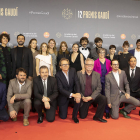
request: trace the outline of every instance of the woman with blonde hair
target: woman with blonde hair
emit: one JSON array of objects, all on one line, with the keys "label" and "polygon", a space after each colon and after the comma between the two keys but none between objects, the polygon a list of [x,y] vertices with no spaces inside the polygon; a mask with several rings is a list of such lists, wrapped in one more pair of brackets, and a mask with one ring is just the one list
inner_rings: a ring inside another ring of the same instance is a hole
[{"label": "woman with blonde hair", "polygon": [[60,45],[57,57],[57,72],[59,69],[59,63],[62,58],[65,58],[69,60],[69,53],[67,43],[64,41],[62,41]]},{"label": "woman with blonde hair", "polygon": [[47,43],[43,42],[40,47],[39,52],[39,54],[35,57],[36,59],[36,72],[38,77],[39,73],[39,68],[44,65],[45,66],[47,66],[49,70],[49,75],[52,76],[53,76],[53,68],[52,61],[52,57],[49,53],[49,49]]},{"label": "woman with blonde hair", "polygon": [[53,76],[55,76],[56,72],[56,67],[57,63],[56,58],[57,60],[57,52],[56,43],[54,39],[50,39],[48,42],[49,53],[52,57],[53,71]]}]

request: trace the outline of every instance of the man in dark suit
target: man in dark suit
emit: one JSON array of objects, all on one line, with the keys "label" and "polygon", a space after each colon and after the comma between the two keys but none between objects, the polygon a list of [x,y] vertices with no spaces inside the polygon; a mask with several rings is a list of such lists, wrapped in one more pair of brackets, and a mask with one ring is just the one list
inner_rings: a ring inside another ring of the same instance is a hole
[{"label": "man in dark suit", "polygon": [[84,58],[85,61],[87,58],[91,58],[91,52],[90,54],[91,49],[88,47],[87,46],[89,42],[88,38],[86,37],[82,37],[80,40],[81,47],[79,47],[79,51],[83,54]]},{"label": "man in dark suit", "polygon": [[80,86],[82,98],[82,104],[79,111],[80,117],[81,118],[83,119],[87,117],[88,113],[89,106],[94,102],[97,104],[98,104],[97,110],[95,116],[94,115],[93,120],[96,120],[102,122],[107,122],[107,121],[103,119],[103,116],[106,104],[106,97],[102,95],[101,94],[101,87],[100,74],[94,71],[93,70],[94,64],[94,60],[89,58],[88,57],[85,61],[85,74],[81,74],[83,73],[79,71],[77,74],[80,82]]},{"label": "man in dark suit", "polygon": [[7,98],[6,100],[7,96],[6,84],[5,84],[1,82],[0,83],[0,120],[7,121],[9,118],[9,116],[6,110],[5,106],[7,102]]},{"label": "man in dark suit", "polygon": [[[99,57],[97,51],[98,53],[98,48],[102,48],[102,45],[103,41],[100,37],[96,37],[94,40],[94,42],[96,46],[96,47],[91,49],[91,57],[90,58],[94,59],[92,60],[97,60]],[[107,50],[105,48],[105,57],[107,54]]]},{"label": "man in dark suit", "polygon": [[137,61],[137,62],[136,66],[139,67],[140,67],[140,40],[139,38],[136,42],[136,46],[137,46],[135,49],[129,50],[129,54],[130,53],[134,56],[136,57]]},{"label": "man in dark suit", "polygon": [[32,80],[33,72],[33,59],[31,50],[28,48],[24,47],[25,37],[25,36],[21,34],[20,33],[17,37],[18,46],[17,47],[12,49],[11,51],[12,63],[12,78],[15,78],[16,76],[16,69],[20,68],[20,67],[24,68],[27,72],[27,75],[28,79]]},{"label": "man in dark suit", "polygon": [[48,75],[49,73],[47,66],[41,66],[39,71],[40,73],[41,74],[33,79],[34,95],[35,99],[34,100],[34,106],[38,114],[38,119],[37,123],[42,123],[44,115],[42,113],[42,108],[45,107],[46,115],[46,120],[49,122],[53,122],[55,119],[55,115],[57,103],[56,101],[57,95],[58,97],[57,83],[55,78]]},{"label": "man in dark suit", "polygon": [[71,98],[72,102],[74,98],[74,107],[73,111],[72,118],[73,119],[75,123],[79,123],[79,120],[77,118],[77,114],[79,110],[80,105],[80,101],[81,97],[80,90],[79,80],[78,79],[77,74],[74,68],[69,68],[69,60],[65,58],[62,58],[59,63],[61,70],[56,73],[56,77],[58,86],[59,95],[58,99],[59,109],[59,115],[61,119],[66,119],[67,117],[67,115],[68,105]]},{"label": "man in dark suit", "polygon": [[[135,56],[132,56],[130,57],[128,62],[130,67],[129,67],[125,69],[124,70],[126,74],[129,84],[130,90],[130,94],[131,96],[136,98],[140,98],[140,68],[136,66],[137,61]],[[130,110],[129,109],[127,113],[129,113],[136,107],[132,108]]]},{"label": "man in dark suit", "polygon": [[122,70],[120,74],[119,71],[119,64],[118,60],[115,60],[115,59],[111,61],[112,72],[106,75],[105,80],[106,81],[105,86],[105,94],[107,98],[107,103],[109,107],[110,109],[111,107],[111,113],[110,113],[112,118],[114,119],[118,119],[119,117],[119,107],[120,103],[124,102],[125,103],[129,103],[129,105],[124,108],[120,110],[120,114],[121,114],[126,118],[130,118],[130,116],[128,116],[126,112],[129,112],[130,109],[134,107],[140,106],[140,101],[131,96],[130,95],[129,83],[128,82],[127,77],[124,71]]}]

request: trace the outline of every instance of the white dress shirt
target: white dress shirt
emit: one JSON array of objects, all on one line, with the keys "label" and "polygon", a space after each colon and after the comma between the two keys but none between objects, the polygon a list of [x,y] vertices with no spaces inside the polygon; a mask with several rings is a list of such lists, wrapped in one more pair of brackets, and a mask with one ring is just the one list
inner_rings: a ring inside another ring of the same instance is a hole
[{"label": "white dress shirt", "polygon": [[79,49],[79,50],[83,55],[87,60],[87,58],[88,56],[90,52],[89,53],[88,47],[86,50],[82,50],[82,48],[85,48],[81,46]]},{"label": "white dress shirt", "polygon": [[[132,68],[130,66],[129,70],[130,76],[131,77],[132,72]],[[135,67],[133,72],[135,76],[136,67]]]},{"label": "white dress shirt", "polygon": [[20,84],[18,80],[17,79],[19,86],[19,93],[21,90],[21,88],[24,84],[25,86],[25,80],[24,83]]},{"label": "white dress shirt", "polygon": [[135,56],[137,60],[137,62],[136,66],[139,67],[140,67],[140,52],[139,52],[135,49],[134,57]]},{"label": "white dress shirt", "polygon": [[[69,75],[69,69],[66,75],[66,73],[62,71],[66,78],[69,85],[69,78],[68,73]],[[72,94],[74,93],[71,93],[69,97],[70,98],[72,98]]]},{"label": "white dress shirt", "polygon": [[120,83],[119,78],[119,74],[117,70],[117,72],[113,72],[112,70],[112,72],[118,85],[118,87]]}]

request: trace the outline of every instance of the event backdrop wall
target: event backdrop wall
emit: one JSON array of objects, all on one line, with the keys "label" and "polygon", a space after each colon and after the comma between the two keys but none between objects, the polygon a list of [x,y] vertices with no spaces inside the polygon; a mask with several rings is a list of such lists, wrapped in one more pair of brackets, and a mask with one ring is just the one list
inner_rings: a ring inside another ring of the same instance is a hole
[{"label": "event backdrop wall", "polygon": [[103,39],[103,47],[108,48],[112,44],[116,45],[118,50],[120,49],[124,41],[128,39],[131,48],[135,48],[137,39],[140,38],[140,7],[139,9],[140,4],[140,0],[3,0],[5,1],[0,0],[0,32],[6,32],[10,34],[11,40],[8,45],[12,47],[17,44],[16,40],[16,36],[20,33],[24,34],[26,38],[25,45],[28,45],[29,40],[32,38],[36,38],[38,41],[38,47],[43,42],[48,42],[48,40],[52,38],[56,40],[57,44],[57,48],[60,45],[61,41],[66,41],[70,49],[72,44],[79,41],[82,36],[87,36],[90,42],[89,46],[94,48],[94,38],[98,36]]}]

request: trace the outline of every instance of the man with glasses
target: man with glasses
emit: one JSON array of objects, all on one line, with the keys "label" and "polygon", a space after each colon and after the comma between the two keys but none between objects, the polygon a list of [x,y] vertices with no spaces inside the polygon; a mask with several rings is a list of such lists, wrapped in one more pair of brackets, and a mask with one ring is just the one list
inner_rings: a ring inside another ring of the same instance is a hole
[{"label": "man with glasses", "polygon": [[126,112],[128,112],[131,108],[135,107],[140,106],[140,101],[131,96],[130,95],[129,83],[128,83],[126,73],[122,70],[120,74],[119,71],[119,64],[118,60],[114,59],[111,62],[112,72],[107,75],[106,74],[105,81],[105,94],[107,98],[107,103],[109,108],[111,108],[111,112],[110,113],[112,118],[114,119],[118,119],[119,117],[119,106],[121,102],[128,103],[130,104],[124,108],[120,110],[120,114],[121,114],[126,118],[130,118],[130,116],[128,116]]},{"label": "man with glasses", "polygon": [[88,113],[89,106],[94,102],[94,103],[98,104],[97,110],[95,116],[94,115],[93,120],[94,120],[102,122],[107,122],[107,121],[103,119],[103,116],[106,104],[106,97],[102,95],[101,94],[101,87],[100,74],[94,71],[93,70],[94,64],[94,60],[89,58],[88,57],[85,61],[85,74],[83,74],[80,72],[78,72],[78,77],[80,82],[80,86],[82,98],[80,110],[79,109],[80,118],[84,119],[85,118],[87,117]]},{"label": "man with glasses", "polygon": [[70,100],[73,101],[74,101],[74,106],[73,110],[72,119],[73,119],[75,123],[79,123],[79,120],[77,118],[77,114],[79,110],[81,97],[80,91],[80,87],[78,78],[76,72],[74,68],[69,68],[69,60],[65,58],[62,58],[59,63],[60,68],[61,70],[56,73],[56,77],[58,86],[59,95],[58,99],[59,111],[59,115],[61,119],[66,119],[67,117],[68,105]]}]

